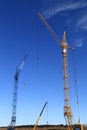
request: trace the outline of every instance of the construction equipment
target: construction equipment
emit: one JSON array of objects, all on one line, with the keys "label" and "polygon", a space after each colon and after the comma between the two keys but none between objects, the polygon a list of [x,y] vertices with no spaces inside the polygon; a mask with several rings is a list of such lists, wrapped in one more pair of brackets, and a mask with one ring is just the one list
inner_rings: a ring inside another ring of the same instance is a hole
[{"label": "construction equipment", "polygon": [[39,115],[37,120],[34,126],[33,130],[36,130],[38,123],[43,112],[47,104],[47,103],[46,101],[42,109],[40,114]]},{"label": "construction equipment", "polygon": [[9,126],[8,125],[8,130],[14,130],[16,122],[16,113],[17,99],[17,95],[18,85],[19,75],[24,65],[25,61],[27,57],[27,55],[25,55],[19,66],[16,68],[16,70],[14,78],[15,83],[14,88],[13,101],[13,109],[12,113],[11,122]]},{"label": "construction equipment", "polygon": [[[62,41],[61,41],[55,32],[50,26],[40,12],[39,14],[38,12],[38,15],[40,19],[43,23],[54,38],[61,48],[62,49],[62,53],[63,65],[63,72],[64,86],[64,115],[66,123],[68,127],[68,130],[74,129],[76,127],[73,127],[73,117],[71,108],[70,103],[69,87],[69,83],[68,68],[67,57],[67,53],[68,49],[75,49],[73,48],[67,44],[66,37],[66,32],[64,31],[63,37]],[[80,126],[82,125],[80,125],[77,127],[81,129]]]}]

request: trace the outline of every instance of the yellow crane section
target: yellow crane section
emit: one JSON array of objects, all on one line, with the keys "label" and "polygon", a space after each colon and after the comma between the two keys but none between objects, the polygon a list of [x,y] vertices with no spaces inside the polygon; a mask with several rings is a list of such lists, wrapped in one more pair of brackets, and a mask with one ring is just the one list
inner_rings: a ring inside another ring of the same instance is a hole
[{"label": "yellow crane section", "polygon": [[43,112],[47,104],[47,103],[46,101],[41,111],[35,124],[33,130],[36,130],[38,123]]},{"label": "yellow crane section", "polygon": [[55,32],[50,26],[40,12],[39,14],[38,12],[38,15],[43,24],[45,25],[48,30],[54,38],[59,45],[62,51],[63,68],[63,72],[64,86],[64,115],[66,123],[68,127],[68,130],[71,130],[76,128],[77,130],[77,128],[81,130],[82,130],[82,125],[73,125],[72,117],[73,118],[71,107],[70,104],[69,87],[69,83],[68,68],[68,61],[67,63],[68,59],[68,55],[67,53],[68,49],[75,49],[73,48],[67,44],[66,37],[66,33],[64,30],[63,38],[61,41]]},{"label": "yellow crane section", "polygon": [[73,126],[72,125],[72,113],[70,104],[69,89],[69,84],[68,75],[68,71],[67,56],[67,52],[68,48],[73,48],[69,46],[68,45],[66,41],[66,32],[64,32],[62,41],[60,40],[55,32],[49,25],[45,19],[41,14],[42,13],[38,13],[38,15],[41,20],[47,28],[57,42],[61,48],[62,49],[62,53],[63,67],[63,72],[64,86],[64,115],[66,123],[68,126],[69,127]]}]

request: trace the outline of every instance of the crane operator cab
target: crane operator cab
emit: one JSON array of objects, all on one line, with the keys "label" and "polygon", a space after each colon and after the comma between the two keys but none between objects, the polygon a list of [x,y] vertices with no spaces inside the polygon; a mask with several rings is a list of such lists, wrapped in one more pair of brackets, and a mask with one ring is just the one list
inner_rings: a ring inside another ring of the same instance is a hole
[{"label": "crane operator cab", "polygon": [[74,130],[83,130],[83,125],[79,124],[75,124],[74,126]]}]

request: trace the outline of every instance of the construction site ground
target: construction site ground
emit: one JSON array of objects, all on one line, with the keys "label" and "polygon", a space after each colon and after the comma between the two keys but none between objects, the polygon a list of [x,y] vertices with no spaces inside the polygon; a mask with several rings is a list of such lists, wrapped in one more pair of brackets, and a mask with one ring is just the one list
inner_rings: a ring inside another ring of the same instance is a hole
[{"label": "construction site ground", "polygon": [[[67,130],[67,127],[63,125],[39,125],[37,128],[37,130]],[[17,126],[16,125],[15,130],[33,130],[34,126],[35,125],[23,125],[21,126]],[[7,127],[0,127],[0,130],[7,130]],[[84,126],[84,130],[87,130],[87,126]]]}]

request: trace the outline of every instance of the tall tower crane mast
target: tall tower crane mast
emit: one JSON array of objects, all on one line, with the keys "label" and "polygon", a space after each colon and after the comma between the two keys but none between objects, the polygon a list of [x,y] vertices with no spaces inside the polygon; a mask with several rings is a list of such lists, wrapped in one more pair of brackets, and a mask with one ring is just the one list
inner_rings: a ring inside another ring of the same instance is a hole
[{"label": "tall tower crane mast", "polygon": [[13,108],[12,113],[11,122],[9,126],[8,125],[8,130],[14,130],[14,129],[16,122],[16,113],[17,99],[17,95],[18,85],[19,75],[24,65],[25,61],[27,57],[27,55],[25,55],[20,64],[16,69],[15,75],[14,78],[15,83],[14,88],[13,101]]},{"label": "tall tower crane mast", "polygon": [[66,33],[64,32],[63,38],[61,42],[62,53],[63,61],[63,70],[64,84],[64,97],[65,95],[64,100],[64,116],[67,123],[71,128],[72,122],[72,115],[70,103],[69,88],[68,72],[68,68],[67,57],[67,52],[68,46],[66,40]]},{"label": "tall tower crane mast", "polygon": [[66,39],[66,32],[64,32],[62,41],[60,40],[55,32],[49,25],[45,19],[40,12],[39,14],[38,12],[38,15],[41,20],[46,27],[52,35],[61,48],[62,49],[62,53],[63,65],[63,70],[64,84],[64,115],[66,122],[67,126],[68,124],[68,129],[71,129],[72,125],[72,112],[70,104],[69,89],[69,84],[68,75],[68,71],[67,56],[67,50],[70,48],[74,49],[72,47],[67,44]]}]

